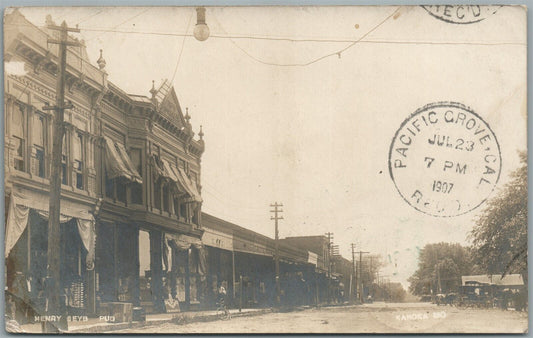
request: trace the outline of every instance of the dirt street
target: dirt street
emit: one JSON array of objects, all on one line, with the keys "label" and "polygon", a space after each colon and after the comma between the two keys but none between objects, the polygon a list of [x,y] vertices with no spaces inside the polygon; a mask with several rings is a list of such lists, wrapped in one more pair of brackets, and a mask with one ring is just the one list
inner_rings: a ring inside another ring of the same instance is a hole
[{"label": "dirt street", "polygon": [[229,320],[186,324],[182,325],[168,324],[132,330],[114,331],[114,333],[267,333],[453,333],[522,333],[527,331],[528,323],[527,313],[494,309],[464,309],[448,306],[438,306],[426,303],[375,303],[358,306],[332,307],[284,313],[270,313],[263,315],[248,317],[233,318]]}]

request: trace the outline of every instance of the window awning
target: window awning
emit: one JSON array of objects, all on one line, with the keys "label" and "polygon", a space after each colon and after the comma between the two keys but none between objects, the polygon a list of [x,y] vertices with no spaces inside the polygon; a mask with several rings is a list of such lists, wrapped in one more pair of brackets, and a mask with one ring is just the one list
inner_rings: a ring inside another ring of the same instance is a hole
[{"label": "window awning", "polygon": [[160,176],[165,177],[165,174],[162,168],[161,167],[162,165],[158,162],[160,162],[156,156],[152,155],[150,157],[151,164],[154,169],[154,173],[156,177],[156,179],[160,177]]},{"label": "window awning", "polygon": [[161,161],[163,165],[162,172],[162,176],[167,178],[173,182],[176,186],[177,190],[181,193],[189,194],[190,196],[190,193],[181,181],[177,176],[175,171],[167,160],[163,159],[161,159]]},{"label": "window awning", "polygon": [[157,160],[153,158],[156,169],[159,175],[175,183],[176,187],[179,192],[187,194],[190,198],[185,202],[195,202],[200,203],[203,201],[200,194],[197,189],[195,184],[190,180],[188,176],[183,169],[177,167],[170,164],[170,162],[164,159],[160,158]]},{"label": "window awning", "polygon": [[172,168],[175,170],[177,169],[176,174],[176,176],[180,179],[181,179],[182,184],[185,186],[191,197],[193,202],[197,202],[200,203],[203,201],[195,183],[193,183],[183,169],[178,167],[179,168]]},{"label": "window awning", "polygon": [[[32,196],[28,196],[21,191],[13,191],[10,197],[10,203],[6,222],[5,239],[5,257],[7,258],[10,252],[17,242],[28,225],[29,215],[30,208],[34,210],[44,219],[48,219],[49,202],[43,199]],[[96,232],[95,231],[95,221],[93,215],[86,209],[68,208],[68,203],[61,203],[60,222],[64,223],[69,221],[75,217],[79,234],[83,244],[87,252],[86,263],[89,270],[94,267]]]},{"label": "window awning", "polygon": [[123,177],[133,182],[142,183],[142,180],[139,174],[133,165],[130,158],[126,151],[125,147],[121,144],[114,141],[108,137],[104,136],[106,143],[106,164],[107,174],[109,178]]},{"label": "window awning", "polygon": [[181,250],[185,250],[194,247],[198,248],[203,246],[201,239],[181,234],[177,234],[165,233],[165,238],[166,242],[175,248]]},{"label": "window awning", "polygon": [[185,235],[181,235],[165,233],[164,237],[164,241],[163,264],[168,270],[169,264],[169,257],[171,257],[170,253],[168,249],[172,248],[176,250],[187,250],[192,249],[197,251],[196,260],[192,263],[197,266],[197,271],[200,276],[205,276],[207,272],[207,268],[206,253],[205,248],[201,240],[197,238]]}]

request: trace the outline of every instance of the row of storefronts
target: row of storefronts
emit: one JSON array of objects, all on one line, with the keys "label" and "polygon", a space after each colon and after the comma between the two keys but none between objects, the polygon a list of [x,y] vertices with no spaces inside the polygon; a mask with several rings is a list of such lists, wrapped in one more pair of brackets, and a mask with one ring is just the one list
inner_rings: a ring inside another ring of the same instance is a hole
[{"label": "row of storefronts", "polygon": [[[203,241],[208,257],[208,274],[207,279],[211,285],[209,297],[210,305],[216,300],[216,286],[223,285],[228,292],[230,304],[235,307],[267,307],[276,306],[275,269],[275,240],[234,224],[207,214],[202,215],[204,233]],[[308,245],[305,237],[293,238],[299,243],[296,245],[287,243],[281,240],[279,244],[280,268],[280,294],[281,306],[315,305],[328,302],[328,278],[335,279],[328,272],[329,257],[327,247],[327,238],[323,236],[311,236],[318,239],[325,249],[317,254],[308,249],[315,249]],[[329,283],[329,287],[333,288],[335,282]]]},{"label": "row of storefronts", "polygon": [[[274,240],[202,212],[201,181],[201,158],[205,147],[201,128],[197,136],[193,132],[188,111],[183,112],[173,87],[166,81],[150,90],[150,96],[128,94],[107,80],[106,62],[101,51],[96,66],[90,62],[81,40],[82,48],[69,48],[67,55],[67,98],[75,107],[65,112],[66,135],[63,140],[60,245],[62,301],[68,313],[94,316],[105,313],[115,303],[125,303],[149,313],[195,310],[214,307],[222,285],[227,292],[228,302],[235,307],[272,306],[275,298]],[[6,74],[4,82],[5,170],[5,237],[6,289],[11,303],[28,318],[32,312],[44,314],[47,276],[49,185],[51,162],[53,112],[42,108],[55,100],[57,61],[57,47],[47,44],[47,39],[56,37],[57,31],[36,27],[16,10],[5,15],[5,61],[24,65],[24,74]],[[333,276],[327,267],[330,261],[325,236],[316,236],[321,247],[309,246],[305,239],[298,245],[280,242],[280,282],[283,301],[290,305],[315,304],[329,299]]]}]

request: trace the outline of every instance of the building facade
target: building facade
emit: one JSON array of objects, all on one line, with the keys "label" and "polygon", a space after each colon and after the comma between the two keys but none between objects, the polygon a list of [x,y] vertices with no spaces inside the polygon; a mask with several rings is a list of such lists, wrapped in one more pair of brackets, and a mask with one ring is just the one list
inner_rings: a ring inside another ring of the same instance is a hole
[{"label": "building facade", "polygon": [[[235,307],[269,307],[276,306],[275,240],[271,238],[232,223],[204,213],[202,216],[204,233],[202,240],[206,248],[208,259],[208,280],[213,291],[212,297],[216,296],[214,290],[222,284],[228,292],[230,304]],[[281,306],[315,305],[323,298],[318,296],[325,294],[325,290],[319,289],[326,286],[324,270],[317,266],[317,262],[323,262],[322,252],[316,253],[280,240],[279,245],[279,262],[280,294]]]},{"label": "building facade", "polygon": [[315,260],[316,258],[314,277],[316,281],[316,291],[315,298],[317,304],[324,303],[329,303],[333,301],[335,292],[339,283],[338,275],[334,273],[333,256],[332,258],[330,244],[327,237],[323,235],[312,235],[310,236],[302,236],[288,237],[281,240],[285,245],[302,249],[315,254],[310,256]]},{"label": "building facade", "polygon": [[[204,148],[201,130],[197,139],[191,127],[188,111],[184,115],[174,90],[166,81],[150,90],[150,96],[129,95],[107,80],[105,61],[101,53],[96,65],[91,65],[82,42],[70,37],[70,41],[81,43],[81,48],[69,47],[67,54],[66,98],[75,108],[65,111],[66,134],[63,140],[61,207],[61,284],[67,308],[72,313],[97,314],[111,302],[129,302],[150,312],[165,312],[165,301],[176,299],[186,307],[191,303],[202,301],[206,289],[204,249],[201,240],[203,232],[201,224],[201,158]],[[43,307],[47,260],[47,226],[49,181],[51,162],[53,111],[42,108],[56,100],[57,46],[47,43],[49,38],[57,38],[55,31],[36,27],[15,10],[5,16],[5,61],[23,66],[24,74],[6,74],[4,112],[5,138],[6,272],[7,287],[16,298],[36,308]],[[46,23],[54,24],[49,16]]]}]

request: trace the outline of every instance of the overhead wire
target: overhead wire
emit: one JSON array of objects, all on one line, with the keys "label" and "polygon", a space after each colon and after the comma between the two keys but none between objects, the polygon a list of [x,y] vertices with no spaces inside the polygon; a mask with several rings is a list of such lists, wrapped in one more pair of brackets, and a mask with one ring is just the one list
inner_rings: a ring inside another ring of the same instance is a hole
[{"label": "overhead wire", "polygon": [[75,10],[75,8],[67,7],[61,12],[61,15],[56,18],[56,21],[59,22],[64,18],[68,16],[66,14],[74,10]]},{"label": "overhead wire", "polygon": [[[117,25],[113,26],[113,28],[109,31],[111,31],[117,28],[127,22],[132,20],[145,13],[152,8],[148,7],[143,10],[135,15],[123,21]],[[97,36],[87,40],[88,41],[90,41],[98,38],[102,36],[107,33],[109,32],[107,31],[106,31],[101,34]]]},{"label": "overhead wire", "polygon": [[[373,39],[357,40],[344,38],[334,39],[304,38],[296,38],[276,37],[244,35],[223,35],[211,34],[208,38],[219,39],[252,40],[277,41],[300,43],[298,42],[309,43],[313,42],[320,43],[364,43],[387,44],[413,44],[436,45],[484,45],[488,46],[499,45],[521,45],[526,46],[526,42],[511,42],[497,41],[493,42],[473,41],[434,41],[412,40],[397,40]],[[81,27],[79,30],[101,32],[111,32],[121,34],[131,34],[146,35],[167,36],[194,37],[194,34],[182,33],[159,32],[112,30],[101,28],[95,28]]]},{"label": "overhead wire", "polygon": [[91,18],[101,13],[102,11],[103,13],[103,9],[98,10],[97,12],[90,15],[84,18],[83,18],[79,21],[78,21],[77,25],[78,25],[89,20]]},{"label": "overhead wire", "polygon": [[[490,42],[480,41],[438,41],[416,40],[409,40],[373,39],[357,40],[345,38],[329,39],[323,38],[294,38],[254,35],[224,35],[210,34],[209,39],[221,39],[252,40],[281,41],[298,43],[299,42],[308,43],[312,42],[321,43],[354,43],[352,42],[363,43],[390,44],[422,44],[445,45],[484,45],[488,46],[507,45],[513,45],[526,46],[527,42],[499,41]],[[194,35],[189,33],[175,33],[165,32],[143,31],[120,30],[105,28],[100,28],[78,27],[81,31],[105,32],[121,34],[153,35],[160,36],[194,37]],[[46,26],[41,26],[26,24],[22,24],[6,23],[6,25],[31,27],[46,28]]]},{"label": "overhead wire", "polygon": [[[402,7],[398,7],[394,12],[389,15],[368,31],[359,38],[351,43],[347,46],[335,52],[327,54],[304,63],[279,63],[267,62],[260,59],[254,56],[248,52],[231,39],[230,40],[233,44],[233,45],[239,49],[246,55],[255,61],[265,65],[287,67],[299,67],[308,66],[318,62],[332,56],[338,55],[340,57],[341,53],[345,52],[345,51],[354,46],[380,27],[392,17],[398,13]],[[215,16],[213,15],[214,20],[218,23],[219,27],[227,34],[227,33]]]},{"label": "overhead wire", "polygon": [[[177,73],[178,67],[180,63],[181,57],[184,49],[185,41],[187,37],[185,34],[182,41],[181,47],[177,61],[170,83],[172,85],[173,82]],[[193,10],[190,15],[189,20],[187,24],[186,33],[189,31],[190,23],[191,23],[194,12],[194,10]]]},{"label": "overhead wire", "polygon": [[[121,25],[145,13],[152,8],[149,7],[144,9],[144,10],[129,18],[116,25],[110,30],[105,30],[102,34],[84,41],[87,42],[100,37],[109,32],[113,32],[113,30],[117,28]],[[72,56],[73,56],[81,61],[81,69],[83,69],[83,62],[93,66],[89,61],[84,59],[81,54],[82,54],[80,50],[79,55],[73,50],[73,47],[67,47],[67,52],[70,51]],[[55,38],[50,34],[45,30],[48,26],[40,26],[29,24],[12,24],[10,25],[19,26],[36,27],[40,29],[50,38]],[[82,21],[85,21],[103,11],[104,10],[100,10],[100,11],[86,18],[82,19]]]}]

